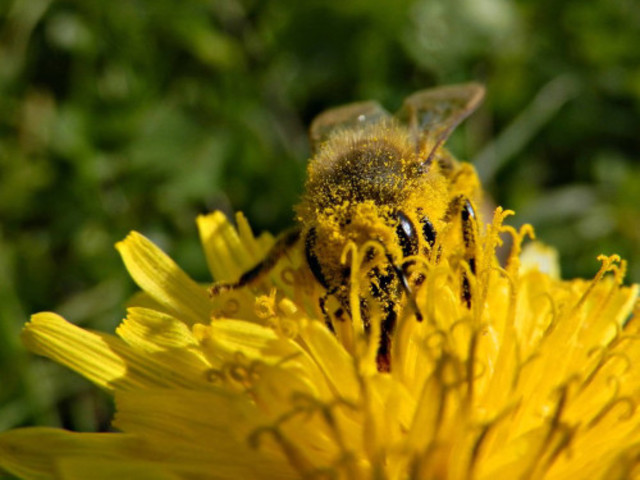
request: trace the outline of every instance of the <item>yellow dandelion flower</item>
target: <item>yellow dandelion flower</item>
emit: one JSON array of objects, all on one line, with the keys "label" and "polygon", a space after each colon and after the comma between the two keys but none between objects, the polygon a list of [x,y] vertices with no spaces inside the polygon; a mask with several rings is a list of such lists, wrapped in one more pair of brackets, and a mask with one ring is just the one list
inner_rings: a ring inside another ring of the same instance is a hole
[{"label": "yellow dandelion flower", "polygon": [[[631,316],[638,288],[621,286],[625,263],[614,257],[601,257],[602,266],[593,280],[563,281],[536,268],[536,252],[518,256],[527,228],[517,231],[501,224],[508,212],[498,209],[491,225],[481,234],[476,276],[471,276],[472,308],[460,301],[459,272],[447,260],[431,266],[414,298],[423,320],[418,322],[412,306],[406,305],[392,337],[392,371],[380,372],[376,364],[376,336],[380,329],[380,312],[371,312],[371,331],[366,334],[354,303],[353,319],[331,332],[318,309],[318,287],[295,254],[283,259],[265,280],[211,299],[207,288],[196,283],[145,237],[134,232],[116,246],[132,276],[144,292],[114,335],[82,330],[53,313],[35,314],[24,330],[24,341],[31,350],[73,369],[115,396],[117,411],[113,424],[119,433],[78,433],[46,428],[21,429],[0,434],[0,466],[25,479],[127,478],[180,479],[295,478],[393,479],[412,478],[482,479],[497,478],[627,478],[638,474],[640,431],[640,340],[638,316]],[[268,251],[274,240],[269,236],[254,238],[243,215],[237,216],[237,230],[219,212],[197,219],[207,260],[215,279],[234,279]],[[505,268],[498,267],[493,254],[502,231],[510,232],[515,245]],[[346,259],[355,265],[364,250],[352,248]],[[537,251],[538,264],[545,263],[545,250]]]},{"label": "yellow dandelion flower", "polygon": [[[509,213],[499,208],[485,229],[475,211],[481,189],[472,166],[458,163],[441,147],[449,132],[478,105],[483,88],[470,84],[418,92],[406,100],[399,119],[392,119],[377,103],[361,103],[326,112],[313,122],[310,133],[318,151],[310,163],[305,195],[297,210],[299,228],[278,237],[254,237],[244,216],[238,215],[235,229],[220,212],[197,219],[208,265],[216,282],[213,288],[196,283],[151,242],[135,231],[116,246],[128,270],[141,289],[114,335],[82,330],[52,312],[34,315],[22,334],[28,348],[74,370],[115,396],[116,414],[112,425],[118,432],[85,434],[45,428],[21,429],[0,434],[0,467],[26,479],[146,478],[153,479],[525,479],[597,479],[640,477],[640,317],[636,302],[638,286],[622,286],[625,264],[616,256],[600,258],[602,266],[592,280],[561,281],[551,250],[537,244],[522,251],[523,239],[534,234],[529,225],[517,230],[502,223]],[[504,267],[495,256],[502,234],[512,235],[513,247]]]}]

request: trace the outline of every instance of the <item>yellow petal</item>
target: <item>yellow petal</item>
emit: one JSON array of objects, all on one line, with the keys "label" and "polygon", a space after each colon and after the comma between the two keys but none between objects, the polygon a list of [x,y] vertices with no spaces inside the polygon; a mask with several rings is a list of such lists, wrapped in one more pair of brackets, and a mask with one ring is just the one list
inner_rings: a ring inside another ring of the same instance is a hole
[{"label": "yellow petal", "polygon": [[273,245],[274,243],[274,239],[272,235],[266,232],[262,233],[258,238],[254,236],[248,221],[242,212],[237,212],[236,215],[237,230],[240,238],[252,257],[252,260],[257,262],[262,259]]},{"label": "yellow petal", "polygon": [[117,389],[145,388],[151,386],[173,387],[206,383],[206,377],[203,368],[201,376],[189,370],[185,372],[180,370],[184,363],[173,361],[171,355],[150,355],[146,352],[136,350],[115,336],[84,330],[68,322],[56,314],[46,312],[33,315],[23,332],[23,340],[26,346],[35,353],[45,356],[77,372],[99,386],[110,391]]},{"label": "yellow petal", "polygon": [[215,281],[234,281],[243,273],[258,262],[273,243],[273,238],[256,240],[243,216],[239,213],[238,218],[240,228],[240,235],[222,212],[217,211],[207,215],[200,215],[197,219],[197,225],[209,268]]},{"label": "yellow petal", "polygon": [[125,431],[134,431],[150,439],[159,451],[171,451],[172,460],[178,464],[188,465],[200,474],[190,478],[222,478],[226,479],[263,478],[291,478],[293,474],[291,467],[284,462],[279,451],[268,447],[257,449],[250,447],[249,437],[268,421],[246,396],[218,390],[209,392],[159,389],[133,392],[120,392],[116,393],[117,414],[113,425]]},{"label": "yellow petal", "polygon": [[291,395],[303,394],[316,398],[328,399],[331,395],[331,391],[322,372],[311,355],[296,342],[289,338],[277,335],[272,329],[247,322],[233,320],[219,319],[214,321],[208,326],[198,325],[194,326],[194,335],[199,339],[201,348],[211,363],[210,378],[217,384],[222,379],[224,388],[236,391],[251,388],[256,402],[268,408],[270,412],[288,410]]},{"label": "yellow petal", "polygon": [[65,458],[84,456],[87,461],[97,458],[106,459],[132,459],[139,458],[143,451],[142,442],[133,435],[119,434],[76,433],[53,428],[23,428],[0,434],[0,467],[25,480],[41,480],[62,478],[58,473],[58,463]]},{"label": "yellow petal", "polygon": [[[220,440],[222,435],[227,437],[228,442],[241,441],[255,429],[268,420],[253,404],[249,398],[239,393],[231,392],[218,388],[207,391],[172,389],[156,389],[140,391],[117,392],[115,396],[117,411],[113,424],[116,428],[126,431],[133,431],[145,435],[149,435],[156,440],[164,439],[169,442],[173,440],[188,441],[206,450],[235,448],[235,446],[218,445],[216,439]],[[183,430],[179,439],[173,438],[178,430]]]},{"label": "yellow petal", "polygon": [[172,378],[176,385],[180,385],[192,388],[209,386],[206,373],[211,367],[204,354],[200,351],[199,346],[190,329],[182,322],[174,317],[164,313],[144,308],[129,308],[127,317],[117,329],[117,334],[121,338],[139,354],[146,356],[149,368],[157,369],[159,373],[164,371],[163,377],[164,381]]},{"label": "yellow petal", "polygon": [[301,334],[312,356],[326,377],[343,398],[353,401],[358,398],[359,392],[359,382],[356,375],[353,359],[325,326],[318,322],[313,321],[308,323],[307,327],[301,330]]},{"label": "yellow petal", "polygon": [[80,457],[63,457],[56,462],[60,480],[105,480],[124,479],[147,480],[183,480],[183,476],[169,471],[165,466],[157,462],[132,460],[96,458],[96,455],[88,455]]},{"label": "yellow petal", "polygon": [[290,340],[278,336],[272,329],[248,322],[235,320],[219,319],[214,321],[209,325],[194,325],[194,334],[199,341],[202,349],[209,359],[215,364],[220,364],[241,355],[250,360],[260,360],[271,364],[276,363],[287,357],[292,357],[301,354],[299,346]]},{"label": "yellow petal", "polygon": [[131,346],[152,354],[167,350],[186,351],[195,355],[199,358],[204,358],[195,351],[197,343],[189,327],[175,317],[159,311],[141,307],[132,307],[127,310],[127,317],[117,329],[116,333]]},{"label": "yellow petal", "polygon": [[539,241],[534,241],[525,245],[520,256],[520,274],[525,273],[531,270],[537,270],[548,275],[554,279],[560,279],[560,264],[557,250]]},{"label": "yellow petal", "polygon": [[126,362],[116,351],[125,347],[124,343],[115,337],[105,334],[87,331],[68,322],[57,314],[46,312],[42,312],[32,316],[30,321],[25,327],[22,334],[23,341],[28,348],[35,353],[45,356],[74,370],[102,388],[113,390],[115,382],[131,385],[126,377],[127,369]]},{"label": "yellow petal", "polygon": [[145,237],[136,232],[132,232],[126,239],[116,245],[128,270],[135,282],[155,300],[165,307],[169,312],[189,325],[208,321],[211,310],[211,304],[207,291],[188,276],[169,257]]}]

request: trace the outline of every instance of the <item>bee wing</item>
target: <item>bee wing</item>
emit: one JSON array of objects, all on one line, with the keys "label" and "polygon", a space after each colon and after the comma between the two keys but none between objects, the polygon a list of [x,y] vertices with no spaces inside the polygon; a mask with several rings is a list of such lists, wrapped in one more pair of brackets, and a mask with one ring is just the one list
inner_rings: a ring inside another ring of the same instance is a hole
[{"label": "bee wing", "polygon": [[372,101],[361,102],[353,103],[327,110],[315,117],[311,124],[309,133],[313,152],[322,144],[336,130],[348,129],[390,118],[391,116],[378,102]]},{"label": "bee wing", "polygon": [[485,90],[483,86],[477,83],[466,83],[429,89],[417,92],[407,98],[397,116],[408,124],[416,139],[416,145],[424,142],[431,147],[424,163],[429,163],[436,151],[450,135],[457,125],[476,110],[484,96]]}]

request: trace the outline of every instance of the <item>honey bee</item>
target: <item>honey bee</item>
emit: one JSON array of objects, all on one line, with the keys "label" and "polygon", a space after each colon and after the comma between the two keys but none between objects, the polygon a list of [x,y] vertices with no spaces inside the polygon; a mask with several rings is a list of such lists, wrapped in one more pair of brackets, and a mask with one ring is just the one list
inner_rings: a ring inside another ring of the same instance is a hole
[{"label": "honey bee", "polygon": [[[370,330],[370,311],[375,301],[381,314],[380,335],[377,353],[378,371],[387,372],[391,369],[391,339],[403,303],[410,302],[418,321],[422,318],[411,292],[425,279],[422,274],[410,276],[409,268],[416,257],[438,261],[444,245],[456,244],[467,267],[461,270],[461,301],[470,307],[472,301],[468,273],[475,274],[477,222],[474,206],[480,191],[469,164],[459,162],[442,146],[455,127],[475,110],[484,96],[484,89],[480,84],[468,83],[419,91],[408,97],[395,117],[374,101],[361,102],[331,109],[316,117],[309,128],[313,155],[308,165],[305,191],[296,209],[297,227],[281,235],[266,258],[239,278],[237,282],[213,284],[212,294],[241,287],[254,282],[271,269],[282,255],[295,246],[302,246],[307,266],[326,293],[318,300],[329,329],[334,330],[334,323],[351,314],[350,291],[351,265],[340,260],[347,245],[372,246],[366,250],[362,265],[365,288],[361,288],[359,306],[366,333]],[[334,296],[339,306],[331,315],[326,308],[326,300]]]}]

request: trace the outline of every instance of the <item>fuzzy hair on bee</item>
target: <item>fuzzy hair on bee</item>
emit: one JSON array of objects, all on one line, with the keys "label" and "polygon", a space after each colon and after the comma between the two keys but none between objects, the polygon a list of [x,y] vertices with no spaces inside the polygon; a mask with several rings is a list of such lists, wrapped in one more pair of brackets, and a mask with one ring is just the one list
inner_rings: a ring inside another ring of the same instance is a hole
[{"label": "fuzzy hair on bee", "polygon": [[[461,268],[460,301],[470,307],[472,302],[469,275],[475,274],[476,242],[478,220],[474,206],[480,201],[480,189],[473,169],[469,164],[458,162],[443,146],[453,129],[477,108],[484,94],[484,88],[480,84],[470,83],[420,91],[407,98],[399,112],[393,117],[375,101],[362,102],[331,109],[319,115],[311,124],[310,135],[313,155],[308,165],[304,194],[295,209],[297,227],[281,235],[265,259],[233,283],[213,284],[213,295],[250,284],[272,269],[282,255],[299,244],[303,249],[306,262],[315,279],[326,291],[319,301],[328,328],[335,332],[335,325],[351,315],[351,298],[352,265],[343,261],[343,253],[349,244],[365,250],[360,272],[359,309],[367,335],[371,329],[371,311],[380,312],[380,334],[376,359],[378,370],[385,373],[391,370],[391,345],[393,333],[402,308],[409,302],[418,322],[423,319],[413,297],[414,291],[424,279],[424,274],[409,271],[418,258],[426,262],[438,262],[447,246],[457,250],[466,267]],[[337,307],[332,311],[326,307],[330,299]]]}]

